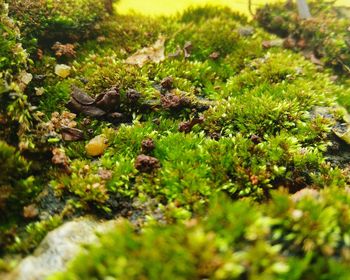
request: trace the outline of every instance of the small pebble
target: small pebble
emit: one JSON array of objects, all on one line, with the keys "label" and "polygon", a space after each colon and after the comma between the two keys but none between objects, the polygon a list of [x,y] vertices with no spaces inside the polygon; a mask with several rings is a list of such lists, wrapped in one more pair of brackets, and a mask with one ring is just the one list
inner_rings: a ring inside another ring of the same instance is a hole
[{"label": "small pebble", "polygon": [[90,156],[98,156],[102,155],[108,146],[107,143],[107,138],[103,135],[98,135],[89,141],[89,142],[85,147],[86,153]]},{"label": "small pebble", "polygon": [[71,67],[67,65],[63,64],[57,64],[55,67],[55,74],[63,78],[65,78],[69,76],[70,75]]},{"label": "small pebble", "polygon": [[155,169],[160,168],[160,164],[158,159],[154,157],[149,156],[142,154],[138,156],[137,157],[134,165],[137,170],[143,173],[150,173],[154,171]]},{"label": "small pebble", "polygon": [[155,148],[155,144],[153,139],[149,138],[145,139],[141,142],[141,148],[143,153],[146,154],[152,152]]}]

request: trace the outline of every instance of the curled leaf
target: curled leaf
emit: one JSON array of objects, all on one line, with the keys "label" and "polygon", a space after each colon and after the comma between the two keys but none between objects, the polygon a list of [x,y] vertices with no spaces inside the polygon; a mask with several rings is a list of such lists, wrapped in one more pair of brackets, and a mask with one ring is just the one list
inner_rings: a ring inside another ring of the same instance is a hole
[{"label": "curled leaf", "polygon": [[116,87],[112,88],[103,93],[99,94],[96,98],[96,99],[95,103],[97,107],[105,111],[106,112],[110,112],[115,111],[116,107],[120,104],[120,96],[119,91]]},{"label": "curled leaf", "polygon": [[95,99],[90,96],[77,87],[73,87],[73,90],[71,94],[71,97],[76,100],[76,101],[82,105],[90,105],[94,104],[95,100]]},{"label": "curled leaf", "polygon": [[62,127],[61,130],[62,139],[65,141],[76,141],[83,140],[84,138],[84,136],[83,131],[82,131],[78,129],[65,126],[66,127]]},{"label": "curled leaf", "polygon": [[83,105],[78,102],[73,98],[71,98],[71,99],[66,105],[66,107],[70,110],[75,113],[82,113],[88,116],[98,118],[103,116],[107,113],[95,106],[91,105]]},{"label": "curled leaf", "polygon": [[96,118],[104,116],[111,112],[115,112],[117,108],[120,103],[120,97],[119,90],[115,87],[112,88],[98,95],[95,99],[90,96],[77,87],[73,87],[73,90],[71,94],[71,99],[66,105],[67,108],[76,113],[82,113],[88,116],[92,117],[96,117]]},{"label": "curled leaf", "polygon": [[190,56],[191,51],[193,48],[193,46],[191,42],[189,41],[185,43],[183,49],[185,58],[189,58]]}]

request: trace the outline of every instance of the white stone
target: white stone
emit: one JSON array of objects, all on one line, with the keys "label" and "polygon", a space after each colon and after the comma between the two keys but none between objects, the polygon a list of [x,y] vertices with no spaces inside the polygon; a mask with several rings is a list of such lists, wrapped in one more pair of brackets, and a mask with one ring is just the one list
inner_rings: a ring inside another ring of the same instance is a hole
[{"label": "white stone", "polygon": [[63,78],[65,78],[69,76],[71,71],[71,67],[67,65],[63,64],[57,64],[55,67],[55,74]]},{"label": "white stone", "polygon": [[20,80],[23,84],[28,85],[32,80],[33,76],[32,74],[25,71],[21,72],[20,76]]},{"label": "white stone", "polygon": [[100,233],[112,229],[116,222],[117,221],[109,221],[101,222],[88,218],[81,218],[66,223],[47,234],[47,235],[38,247],[33,254],[23,259],[15,269],[15,270],[3,278],[3,280],[42,280],[53,273],[66,270],[65,269],[67,262],[71,260],[82,250],[81,247],[82,244],[90,244],[97,241],[96,232]]}]

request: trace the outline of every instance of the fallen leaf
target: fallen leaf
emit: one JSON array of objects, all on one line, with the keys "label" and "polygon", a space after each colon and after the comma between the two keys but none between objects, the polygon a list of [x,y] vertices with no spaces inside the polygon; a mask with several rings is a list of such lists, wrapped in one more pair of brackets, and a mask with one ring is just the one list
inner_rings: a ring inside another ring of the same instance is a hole
[{"label": "fallen leaf", "polygon": [[95,98],[93,98],[87,94],[77,87],[73,87],[73,90],[71,94],[71,98],[66,105],[67,108],[76,113],[82,113],[88,116],[92,117],[96,117],[96,118],[104,116],[111,112],[115,112],[117,108],[120,103],[120,97],[119,90],[115,87],[113,87],[100,94]]},{"label": "fallen leaf", "polygon": [[134,54],[126,59],[125,63],[133,65],[138,65],[140,68],[148,62],[151,62],[158,63],[164,60],[165,59],[164,50],[165,39],[164,37],[160,37],[152,46],[146,47],[138,51]]},{"label": "fallen leaf", "polygon": [[120,97],[119,90],[115,87],[113,88],[112,88],[103,93],[99,94],[96,98],[96,99],[95,103],[97,107],[107,112],[110,112],[115,111],[116,107],[120,104]]},{"label": "fallen leaf", "polygon": [[72,90],[71,97],[73,98],[79,103],[83,105],[92,105],[95,101],[95,99],[90,96],[77,87],[73,87],[73,92]]},{"label": "fallen leaf", "polygon": [[66,104],[66,107],[70,110],[75,113],[82,113],[88,116],[96,118],[106,115],[106,112],[102,110],[95,106],[91,105],[83,105],[78,102],[74,98],[70,98],[72,99]]},{"label": "fallen leaf", "polygon": [[191,51],[193,47],[192,43],[189,41],[187,41],[184,45],[183,49],[185,58],[189,58],[190,56]]},{"label": "fallen leaf", "polygon": [[65,126],[66,127],[62,127],[60,133],[61,131],[62,139],[65,141],[77,141],[82,140],[84,139],[84,135],[83,131],[82,131],[78,129]]},{"label": "fallen leaf", "polygon": [[262,42],[262,46],[265,48],[278,47],[282,47],[283,45],[283,41],[284,43],[283,39],[274,39],[276,40],[264,41]]}]

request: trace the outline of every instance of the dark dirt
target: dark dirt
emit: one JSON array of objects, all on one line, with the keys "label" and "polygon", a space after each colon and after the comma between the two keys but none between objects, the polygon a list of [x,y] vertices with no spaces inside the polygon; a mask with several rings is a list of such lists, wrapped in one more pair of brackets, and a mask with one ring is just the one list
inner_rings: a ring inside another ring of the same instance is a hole
[{"label": "dark dirt", "polygon": [[166,93],[166,94],[161,96],[161,104],[164,109],[175,110],[177,110],[185,107],[189,107],[190,103],[190,101],[188,98],[171,93]]},{"label": "dark dirt", "polygon": [[349,167],[350,163],[350,145],[340,139],[335,135],[333,135],[331,139],[331,141],[332,145],[330,146],[325,154],[326,160],[331,163],[333,167],[345,168]]},{"label": "dark dirt", "polygon": [[200,118],[195,118],[189,121],[181,122],[179,125],[178,129],[180,132],[189,133],[192,129],[194,126],[194,125],[198,124],[203,123],[204,119],[203,117],[198,117]]},{"label": "dark dirt", "polygon": [[155,144],[153,139],[149,138],[148,139],[144,139],[141,143],[141,149],[143,154],[148,154],[152,152],[155,148]]},{"label": "dark dirt", "polygon": [[134,104],[135,103],[137,103],[141,96],[141,94],[137,91],[134,89],[129,89],[126,94],[128,101],[129,101]]},{"label": "dark dirt", "polygon": [[150,173],[154,171],[156,169],[160,168],[160,164],[158,159],[154,157],[149,156],[142,154],[138,156],[137,157],[135,161],[135,168],[139,171],[143,173]]},{"label": "dark dirt", "polygon": [[163,79],[162,80],[160,84],[163,89],[167,90],[171,90],[173,87],[173,83],[174,81],[172,77],[167,77]]}]

